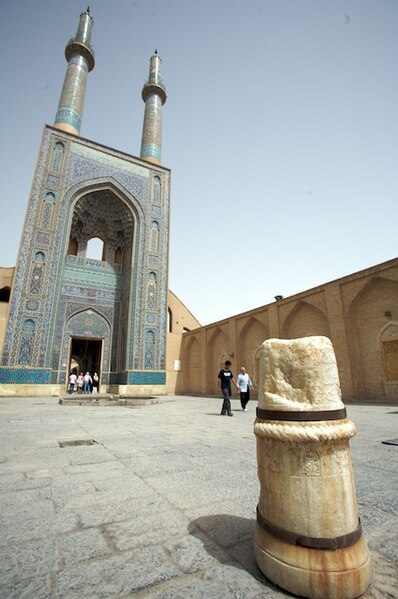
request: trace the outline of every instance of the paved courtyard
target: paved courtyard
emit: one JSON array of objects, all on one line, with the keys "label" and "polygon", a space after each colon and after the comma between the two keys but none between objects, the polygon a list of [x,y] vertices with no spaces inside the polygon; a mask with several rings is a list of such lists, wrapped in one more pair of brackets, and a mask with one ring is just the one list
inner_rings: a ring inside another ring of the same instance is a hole
[{"label": "paved courtyard", "polygon": [[[168,397],[160,404],[136,407],[108,407],[60,406],[56,398],[0,399],[0,597],[6,599],[75,599],[127,597],[158,599],[265,599],[290,597],[265,579],[256,567],[252,546],[255,512],[259,492],[253,425],[256,403],[250,402],[248,412],[242,412],[237,401],[233,401],[234,418],[220,417],[221,399]],[[372,552],[374,572],[373,583],[365,598],[398,598],[398,446],[381,444],[381,440],[398,439],[398,406],[348,406],[348,416],[357,425],[358,435],[350,442],[359,508],[364,531]],[[94,440],[95,444],[60,447],[60,441]]]}]

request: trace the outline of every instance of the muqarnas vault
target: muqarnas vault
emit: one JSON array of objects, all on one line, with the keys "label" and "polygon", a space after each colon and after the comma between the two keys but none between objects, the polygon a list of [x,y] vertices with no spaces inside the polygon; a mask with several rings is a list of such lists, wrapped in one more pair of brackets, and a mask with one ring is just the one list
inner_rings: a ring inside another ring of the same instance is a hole
[{"label": "muqarnas vault", "polygon": [[[149,78],[142,91],[145,108],[141,152],[138,158],[79,137],[88,72],[94,68],[94,53],[91,46],[92,17],[89,9],[81,14],[76,35],[66,46],[65,53],[68,64],[54,126],[45,126],[25,219],[11,299],[0,373],[2,394],[39,394],[50,391],[56,393],[63,389],[72,368],[99,372],[102,390],[140,395],[165,392],[165,351],[167,308],[167,289],[170,170],[160,166],[162,110],[167,95],[161,77],[161,62],[156,50],[150,61]],[[102,259],[91,259],[87,251],[94,239],[102,243]]]}]

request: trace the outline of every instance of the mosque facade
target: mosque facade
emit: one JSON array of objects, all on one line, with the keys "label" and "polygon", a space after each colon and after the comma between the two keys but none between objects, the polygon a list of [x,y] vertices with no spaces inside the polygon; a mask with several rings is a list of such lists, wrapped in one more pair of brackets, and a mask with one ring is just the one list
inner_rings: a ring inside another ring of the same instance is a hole
[{"label": "mosque facade", "polygon": [[[1,362],[0,383],[5,393],[41,393],[64,388],[71,369],[100,373],[102,388],[112,391],[138,394],[164,393],[166,382],[166,340],[170,170],[160,165],[162,114],[166,94],[161,75],[161,61],[156,51],[150,60],[149,78],[142,91],[145,109],[140,158],[135,157],[80,137],[80,131],[88,73],[94,68],[95,59],[91,43],[92,17],[88,9],[81,14],[76,35],[66,46],[67,70],[53,127],[45,125],[23,230],[17,265],[13,276]],[[98,244],[102,252],[100,259],[89,258],[93,242]]]}]

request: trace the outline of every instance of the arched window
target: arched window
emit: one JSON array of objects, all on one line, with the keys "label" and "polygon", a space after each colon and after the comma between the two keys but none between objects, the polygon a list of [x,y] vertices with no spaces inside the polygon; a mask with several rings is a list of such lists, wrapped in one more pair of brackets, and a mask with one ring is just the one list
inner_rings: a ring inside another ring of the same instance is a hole
[{"label": "arched window", "polygon": [[10,287],[7,286],[0,289],[0,302],[4,302],[8,303],[9,302],[10,294]]},{"label": "arched window", "polygon": [[172,332],[173,325],[173,321],[172,312],[170,308],[171,307],[168,307],[167,314],[167,330],[168,332]]},{"label": "arched window", "polygon": [[104,260],[105,246],[104,241],[97,237],[93,237],[87,242],[86,258],[91,259],[102,261]]}]

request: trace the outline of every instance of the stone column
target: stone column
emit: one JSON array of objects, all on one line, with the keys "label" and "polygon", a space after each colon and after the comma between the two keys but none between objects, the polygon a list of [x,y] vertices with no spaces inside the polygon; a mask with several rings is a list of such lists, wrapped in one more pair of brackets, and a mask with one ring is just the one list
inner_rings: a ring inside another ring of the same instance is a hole
[{"label": "stone column", "polygon": [[357,507],[348,440],[356,433],[355,426],[346,417],[346,410],[342,402],[336,362],[332,344],[327,337],[309,337],[295,340],[270,339],[264,342],[257,353],[260,363],[260,372],[258,406],[254,429],[257,439],[258,472],[261,488],[254,542],[256,561],[265,576],[281,587],[297,595],[316,599],[353,599],[364,593],[368,587],[370,572],[370,558],[366,542],[362,534]]}]

